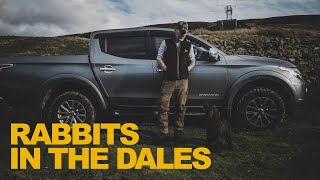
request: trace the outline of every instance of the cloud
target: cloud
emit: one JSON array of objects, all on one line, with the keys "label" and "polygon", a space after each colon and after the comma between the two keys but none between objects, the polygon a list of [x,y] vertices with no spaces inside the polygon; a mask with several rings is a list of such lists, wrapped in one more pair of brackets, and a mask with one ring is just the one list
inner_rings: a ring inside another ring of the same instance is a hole
[{"label": "cloud", "polygon": [[117,15],[112,3],[108,4],[103,0],[71,0],[67,1],[61,0],[34,0],[30,1],[24,0],[4,0],[0,5],[0,33],[4,35],[9,32],[12,35],[40,35],[44,36],[51,35],[58,35],[68,33],[73,33],[86,31],[90,31],[102,28],[114,26],[119,26],[120,21],[117,17]]},{"label": "cloud", "polygon": [[144,25],[171,22],[176,22],[180,20],[191,21],[215,21],[225,18],[224,6],[230,4],[235,5],[233,17],[238,19],[257,18],[261,18],[273,16],[278,16],[302,14],[320,14],[320,0],[287,0],[283,1],[277,0],[202,0],[195,1],[191,0],[89,0],[13,0],[0,0],[0,35],[50,36],[85,32],[97,30],[140,26]]}]

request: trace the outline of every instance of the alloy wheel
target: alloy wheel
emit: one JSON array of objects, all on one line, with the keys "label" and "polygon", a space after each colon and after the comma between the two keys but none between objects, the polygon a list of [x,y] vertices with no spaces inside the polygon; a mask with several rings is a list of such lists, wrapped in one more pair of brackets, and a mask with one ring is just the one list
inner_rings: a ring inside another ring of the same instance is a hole
[{"label": "alloy wheel", "polygon": [[248,122],[254,126],[259,127],[266,127],[273,122],[280,118],[278,114],[277,107],[276,103],[271,99],[267,97],[257,97],[253,99],[247,104],[245,111]]},{"label": "alloy wheel", "polygon": [[73,100],[67,100],[60,104],[60,105],[58,108],[57,116],[60,123],[65,123],[71,125],[75,123],[83,123],[86,121],[86,117],[87,113],[84,107],[79,101]]}]

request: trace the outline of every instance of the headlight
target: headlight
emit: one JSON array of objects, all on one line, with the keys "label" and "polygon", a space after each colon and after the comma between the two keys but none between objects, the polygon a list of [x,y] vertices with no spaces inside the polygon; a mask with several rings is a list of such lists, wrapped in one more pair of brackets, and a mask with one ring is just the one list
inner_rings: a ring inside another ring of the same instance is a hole
[{"label": "headlight", "polygon": [[283,67],[279,66],[279,70],[280,68],[281,70],[289,72],[290,74],[302,80],[303,79],[301,73],[298,69],[299,68],[293,67],[295,68],[291,68]]}]

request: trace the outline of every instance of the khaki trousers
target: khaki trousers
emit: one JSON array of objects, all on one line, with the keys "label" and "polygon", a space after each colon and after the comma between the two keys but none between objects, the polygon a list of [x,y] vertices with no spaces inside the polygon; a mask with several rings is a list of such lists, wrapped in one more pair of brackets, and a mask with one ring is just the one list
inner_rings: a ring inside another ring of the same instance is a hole
[{"label": "khaki trousers", "polygon": [[160,95],[159,102],[159,109],[158,119],[160,123],[160,132],[166,134],[170,133],[169,132],[168,125],[168,114],[170,110],[170,102],[172,95],[174,91],[177,91],[177,95],[175,98],[176,119],[175,122],[175,131],[182,131],[184,127],[184,118],[186,109],[186,105],[188,90],[188,79],[183,79],[181,80],[177,80],[173,81],[163,80],[162,82]]}]

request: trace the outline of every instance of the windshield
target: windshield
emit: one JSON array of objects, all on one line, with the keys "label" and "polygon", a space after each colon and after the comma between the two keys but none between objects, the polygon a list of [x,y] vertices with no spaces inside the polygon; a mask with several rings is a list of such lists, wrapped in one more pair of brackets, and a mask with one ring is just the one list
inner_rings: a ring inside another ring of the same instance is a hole
[{"label": "windshield", "polygon": [[203,39],[198,36],[193,35],[191,34],[187,34],[189,35],[188,38],[193,44],[199,46],[199,47],[203,47],[204,49],[209,50],[211,48],[215,48],[217,49],[219,54],[224,55],[226,55],[226,53],[225,53],[215,46],[207,41]]}]

